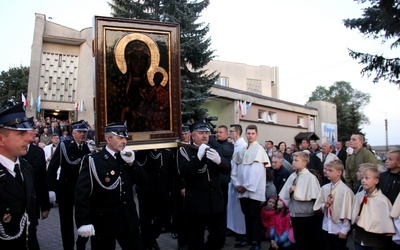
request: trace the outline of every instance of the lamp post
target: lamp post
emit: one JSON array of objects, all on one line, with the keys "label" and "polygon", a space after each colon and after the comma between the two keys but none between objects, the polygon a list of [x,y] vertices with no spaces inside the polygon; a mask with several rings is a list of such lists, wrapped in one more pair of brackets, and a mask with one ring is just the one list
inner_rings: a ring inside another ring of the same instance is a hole
[{"label": "lamp post", "polygon": [[385,121],[385,135],[386,139],[385,137],[386,141],[386,152],[387,154],[389,150],[388,141],[388,122],[386,118]]}]

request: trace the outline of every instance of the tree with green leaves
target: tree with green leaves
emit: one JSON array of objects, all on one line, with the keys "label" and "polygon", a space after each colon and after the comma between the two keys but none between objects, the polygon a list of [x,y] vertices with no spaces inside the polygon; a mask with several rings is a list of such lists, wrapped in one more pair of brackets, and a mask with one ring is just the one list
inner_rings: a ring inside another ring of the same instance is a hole
[{"label": "tree with green leaves", "polygon": [[16,103],[21,102],[21,92],[26,96],[28,83],[29,73],[29,67],[20,65],[19,67],[13,67],[6,71],[2,71],[0,75],[0,108],[5,108],[11,106]]},{"label": "tree with green leaves", "polygon": [[[362,18],[345,19],[344,24],[347,28],[356,29],[367,37],[371,37],[374,39],[382,38],[382,43],[391,43],[391,49],[394,49],[398,47],[400,43],[400,1],[396,0],[355,0],[360,3],[370,2],[370,7],[364,8]],[[352,58],[358,60],[360,64],[367,65],[361,70],[362,75],[367,75],[369,78],[375,71],[375,76],[372,82],[376,83],[382,79],[400,85],[400,58],[387,58],[382,55],[357,52],[350,49],[349,53]]]},{"label": "tree with green leaves", "polygon": [[354,132],[361,132],[361,126],[370,122],[361,110],[370,103],[370,95],[368,94],[352,88],[350,82],[340,81],[335,83],[328,88],[319,85],[312,93],[308,101],[327,101],[336,104],[337,110],[338,141],[348,140]]},{"label": "tree with green leaves", "polygon": [[216,72],[207,72],[204,68],[214,57],[213,55],[214,51],[210,49],[211,39],[206,37],[209,30],[209,25],[197,21],[201,13],[209,4],[209,0],[201,1],[175,0],[145,0],[141,1],[123,0],[114,0],[108,4],[112,7],[114,17],[122,17],[136,19],[145,19],[166,22],[175,22],[180,24],[180,38],[181,68],[182,110],[182,120],[186,121],[190,119],[197,120],[204,118],[207,114],[207,110],[200,107],[210,95],[210,89],[220,75]]}]

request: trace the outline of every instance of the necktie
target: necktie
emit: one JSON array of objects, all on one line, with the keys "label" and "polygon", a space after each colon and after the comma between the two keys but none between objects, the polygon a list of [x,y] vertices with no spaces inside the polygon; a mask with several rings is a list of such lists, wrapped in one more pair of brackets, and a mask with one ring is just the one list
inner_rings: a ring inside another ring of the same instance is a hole
[{"label": "necktie", "polygon": [[82,150],[82,145],[81,143],[78,147],[79,150]]},{"label": "necktie", "polygon": [[14,168],[15,176],[15,177],[20,184],[22,184],[23,183],[22,176],[19,164],[15,164]]},{"label": "necktie", "polygon": [[122,159],[121,155],[119,154],[121,153],[117,153],[113,154],[115,155],[117,161],[120,162]]}]

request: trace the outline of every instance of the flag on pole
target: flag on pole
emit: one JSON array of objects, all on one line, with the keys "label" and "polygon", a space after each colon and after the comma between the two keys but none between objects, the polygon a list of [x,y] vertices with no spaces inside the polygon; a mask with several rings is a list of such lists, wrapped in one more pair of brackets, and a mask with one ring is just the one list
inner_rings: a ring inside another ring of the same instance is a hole
[{"label": "flag on pole", "polygon": [[41,108],[41,97],[40,94],[36,101],[37,107],[37,112],[40,112]]},{"label": "flag on pole", "polygon": [[79,107],[79,102],[75,100],[75,110],[78,111]]},{"label": "flag on pole", "polygon": [[82,99],[80,104],[79,107],[79,112],[83,112],[84,106],[84,100]]},{"label": "flag on pole", "polygon": [[34,101],[32,91],[30,95],[30,100],[29,105],[31,110],[33,107],[33,103]]},{"label": "flag on pole", "polygon": [[[247,110],[251,107],[252,103],[253,102],[248,103],[246,106],[246,110]],[[247,115],[247,112],[246,113]]]},{"label": "flag on pole", "polygon": [[22,100],[24,108],[25,107],[29,106],[28,105],[28,101],[25,97],[23,93],[21,93]]},{"label": "flag on pole", "polygon": [[245,114],[246,110],[245,105],[243,101],[239,101],[239,108],[241,117],[244,118],[246,114],[246,112]]}]

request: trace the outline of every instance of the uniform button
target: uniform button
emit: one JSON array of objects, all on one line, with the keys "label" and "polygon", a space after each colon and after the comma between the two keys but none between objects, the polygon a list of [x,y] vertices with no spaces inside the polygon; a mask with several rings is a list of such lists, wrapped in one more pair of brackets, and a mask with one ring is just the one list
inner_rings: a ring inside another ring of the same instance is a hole
[{"label": "uniform button", "polygon": [[126,202],[123,203],[126,204]]}]

